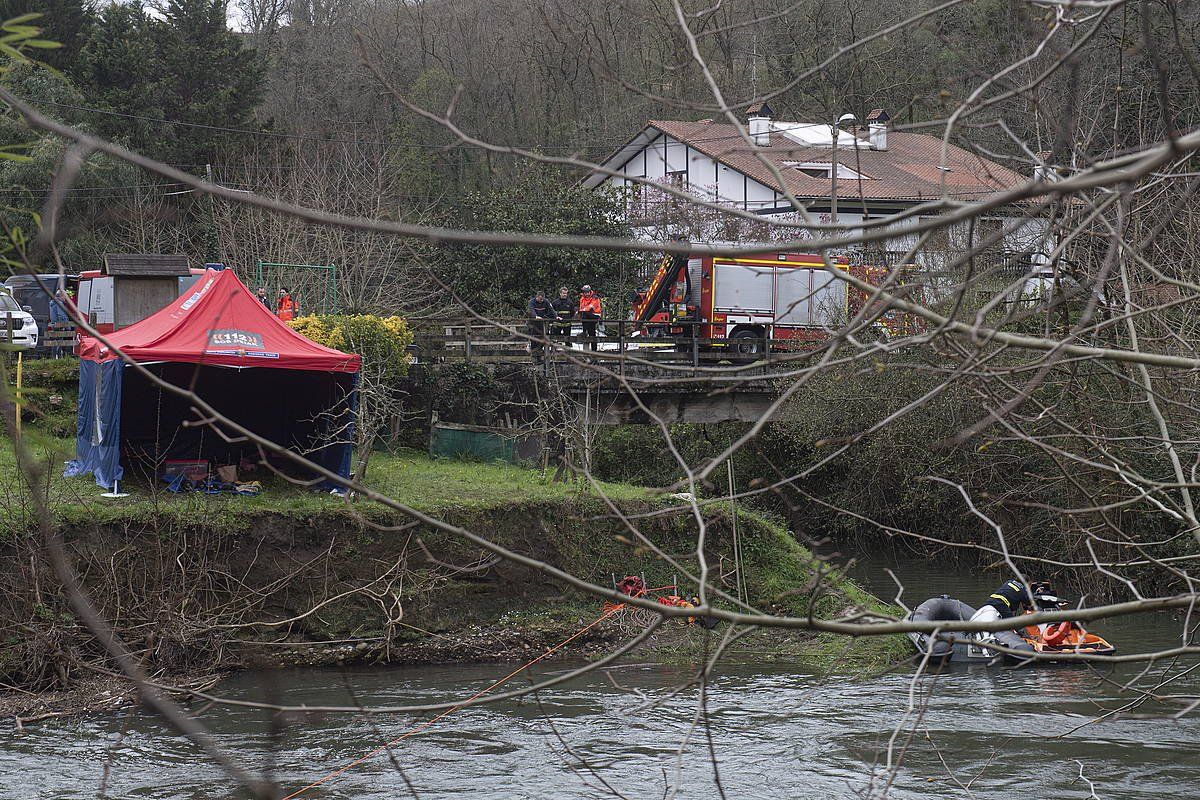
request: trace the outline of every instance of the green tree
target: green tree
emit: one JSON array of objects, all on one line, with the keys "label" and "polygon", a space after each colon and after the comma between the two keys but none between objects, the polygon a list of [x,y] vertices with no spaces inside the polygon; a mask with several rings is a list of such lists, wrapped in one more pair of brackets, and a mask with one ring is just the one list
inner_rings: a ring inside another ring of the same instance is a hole
[{"label": "green tree", "polygon": [[165,79],[162,61],[155,40],[155,27],[162,24],[149,16],[141,6],[114,3],[101,10],[79,59],[79,78],[89,88],[91,96],[102,109],[121,113],[126,116],[94,115],[96,127],[106,136],[149,154],[155,154],[154,143],[160,140],[163,124],[151,121],[164,117],[162,84]]},{"label": "green tree", "polygon": [[[112,187],[127,187],[139,183],[139,171],[132,166],[100,154],[92,154],[87,160],[72,190],[62,214],[57,250],[70,269],[90,267],[98,263],[99,255],[109,247],[103,220],[119,216],[123,190]],[[0,147],[19,152],[21,157],[0,159],[0,222],[8,232],[21,231],[28,235],[35,233],[40,223],[37,215],[66,146],[58,137],[33,131],[11,114],[0,118]],[[4,82],[7,88],[38,106],[65,107],[58,115],[74,125],[85,128],[79,112],[68,108],[86,103],[83,94],[70,82],[42,67],[32,64],[18,64],[4,72]]]},{"label": "green tree", "polygon": [[96,126],[108,137],[122,141],[144,154],[196,170],[215,159],[216,154],[231,138],[212,128],[254,128],[253,112],[263,93],[263,67],[257,52],[244,47],[240,38],[227,28],[225,0],[169,0],[161,20],[150,16],[141,3],[112,3],[100,12],[80,57],[79,72],[97,106],[110,114],[95,115]]},{"label": "green tree", "polygon": [[[564,284],[576,295],[581,284],[588,283],[605,297],[605,316],[615,316],[636,276],[639,260],[629,253],[558,248],[501,247],[474,245],[446,247],[441,260],[441,273],[460,298],[478,311],[522,314],[533,292],[540,288],[551,294]],[[500,188],[466,194],[459,210],[457,224],[471,229],[569,235],[591,235],[629,238],[631,234],[619,199],[611,194],[558,185],[548,176],[532,172]]]},{"label": "green tree", "polygon": [[84,0],[0,0],[0,20],[7,20],[33,13],[41,15],[29,23],[41,29],[40,38],[59,43],[61,47],[49,50],[39,50],[36,55],[38,60],[54,68],[71,74],[75,72],[79,54],[87,38],[94,19],[91,3]]},{"label": "green tree", "polygon": [[[161,95],[162,105],[172,120],[202,125],[239,128],[253,126],[253,112],[262,95],[264,69],[257,52],[243,47],[242,40],[227,27],[227,2],[223,0],[169,0],[164,10],[165,24],[155,27],[164,78]],[[200,164],[212,161],[226,138],[213,130],[177,125],[169,127],[168,157],[177,163]]]}]

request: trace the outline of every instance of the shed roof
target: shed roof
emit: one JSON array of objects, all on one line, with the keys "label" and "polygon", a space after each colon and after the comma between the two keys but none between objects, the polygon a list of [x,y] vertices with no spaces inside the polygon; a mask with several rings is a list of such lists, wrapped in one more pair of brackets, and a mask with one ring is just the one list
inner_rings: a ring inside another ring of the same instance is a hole
[{"label": "shed roof", "polygon": [[143,277],[181,277],[190,275],[189,261],[186,256],[179,254],[104,254],[105,273],[114,276]]}]

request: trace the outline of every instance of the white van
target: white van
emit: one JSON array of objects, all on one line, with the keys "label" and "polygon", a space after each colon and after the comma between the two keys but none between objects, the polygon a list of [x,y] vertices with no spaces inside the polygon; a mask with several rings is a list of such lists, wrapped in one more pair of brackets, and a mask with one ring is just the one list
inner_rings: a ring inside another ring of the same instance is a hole
[{"label": "white van", "polygon": [[38,344],[39,333],[36,321],[29,308],[20,306],[9,292],[0,290],[0,348],[22,350],[36,348]]}]

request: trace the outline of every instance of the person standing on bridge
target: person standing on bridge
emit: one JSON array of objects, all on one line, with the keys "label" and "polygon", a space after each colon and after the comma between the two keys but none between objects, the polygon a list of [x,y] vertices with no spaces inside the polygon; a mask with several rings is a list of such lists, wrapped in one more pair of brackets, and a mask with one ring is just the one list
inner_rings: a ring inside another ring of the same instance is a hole
[{"label": "person standing on bridge", "polygon": [[590,285],[583,285],[578,307],[579,315],[581,320],[583,336],[589,343],[589,349],[595,352],[598,348],[596,337],[597,333],[597,326],[602,316],[601,298],[595,293]]},{"label": "person standing on bridge", "polygon": [[546,297],[544,292],[538,289],[528,305],[529,325],[529,335],[534,338],[530,345],[535,361],[540,361],[543,356],[546,340],[546,326],[548,322],[555,319],[556,313],[552,304]]},{"label": "person standing on bridge", "polygon": [[551,302],[555,312],[555,321],[551,327],[551,334],[559,336],[563,336],[565,340],[569,342],[571,331],[571,323],[575,313],[575,302],[570,298],[568,288],[564,286],[559,289],[558,297]]}]

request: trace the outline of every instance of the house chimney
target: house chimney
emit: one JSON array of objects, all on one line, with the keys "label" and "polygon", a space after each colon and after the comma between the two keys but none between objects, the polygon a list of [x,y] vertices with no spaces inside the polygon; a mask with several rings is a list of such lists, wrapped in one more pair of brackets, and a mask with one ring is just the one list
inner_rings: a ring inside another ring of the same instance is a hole
[{"label": "house chimney", "polygon": [[1036,155],[1037,160],[1034,165],[1033,174],[1035,181],[1044,182],[1053,182],[1059,180],[1060,176],[1058,171],[1055,166],[1050,163],[1053,153],[1050,151],[1039,151]]},{"label": "house chimney", "polygon": [[877,108],[870,111],[867,116],[869,144],[872,150],[887,151],[887,134],[890,117],[884,109]]},{"label": "house chimney", "polygon": [[770,131],[773,114],[769,106],[765,102],[752,105],[747,110],[748,133],[756,146],[765,147],[770,146]]}]

